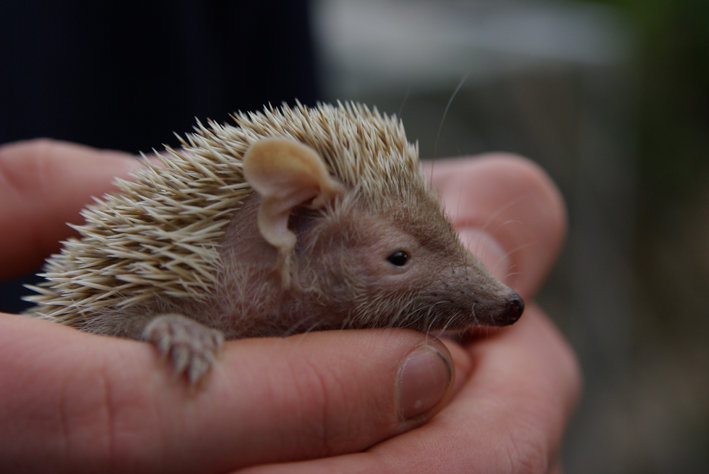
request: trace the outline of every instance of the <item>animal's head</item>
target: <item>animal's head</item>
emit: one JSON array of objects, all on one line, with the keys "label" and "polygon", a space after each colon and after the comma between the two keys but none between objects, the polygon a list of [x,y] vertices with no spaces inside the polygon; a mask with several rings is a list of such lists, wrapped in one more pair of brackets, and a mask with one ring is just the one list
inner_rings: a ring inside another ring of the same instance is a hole
[{"label": "animal's head", "polygon": [[315,149],[290,139],[270,138],[255,142],[244,155],[244,176],[261,198],[258,216],[258,225],[261,236],[278,250],[282,286],[294,285],[309,292],[328,307],[340,309],[341,314],[333,314],[332,326],[355,327],[389,326],[408,327],[421,330],[460,329],[472,325],[504,325],[513,323],[521,316],[523,305],[521,298],[489,273],[462,245],[441,210],[438,201],[417,170],[392,178],[411,181],[396,187],[371,186],[369,182],[345,183],[330,174],[326,162]]}]

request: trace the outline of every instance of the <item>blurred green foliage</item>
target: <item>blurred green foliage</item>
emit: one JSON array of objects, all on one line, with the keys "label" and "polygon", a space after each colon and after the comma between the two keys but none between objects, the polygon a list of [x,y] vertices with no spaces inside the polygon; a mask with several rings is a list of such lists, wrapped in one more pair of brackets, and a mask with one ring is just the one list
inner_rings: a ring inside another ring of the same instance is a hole
[{"label": "blurred green foliage", "polygon": [[640,192],[640,218],[647,225],[686,199],[694,199],[706,184],[707,171],[709,171],[709,37],[709,0],[590,0],[594,2],[614,6],[624,13],[638,40],[637,48],[636,83],[639,88],[637,92],[637,122],[639,127],[637,149]]},{"label": "blurred green foliage", "polygon": [[[585,0],[611,6],[624,14],[637,42],[634,68],[636,141],[633,145],[637,159],[637,214],[634,263],[641,298],[651,317],[659,322],[671,320],[672,324],[655,328],[661,334],[676,333],[678,339],[695,337],[709,327],[706,316],[705,298],[709,290],[709,154],[709,0]],[[694,328],[693,334],[686,334],[687,328]]]},{"label": "blurred green foliage", "polygon": [[[658,407],[654,410],[638,410],[639,420],[652,419],[648,425],[660,449],[642,451],[630,472],[705,472],[709,462],[709,406],[706,402],[709,391],[709,347],[706,343],[709,326],[706,298],[709,293],[709,113],[709,0],[584,0],[610,6],[624,15],[636,41],[632,82],[635,86],[631,101],[634,105],[635,141],[633,145],[637,183],[635,232],[631,257],[637,292],[634,296],[633,373],[634,400]],[[657,462],[669,457],[671,462]]]}]

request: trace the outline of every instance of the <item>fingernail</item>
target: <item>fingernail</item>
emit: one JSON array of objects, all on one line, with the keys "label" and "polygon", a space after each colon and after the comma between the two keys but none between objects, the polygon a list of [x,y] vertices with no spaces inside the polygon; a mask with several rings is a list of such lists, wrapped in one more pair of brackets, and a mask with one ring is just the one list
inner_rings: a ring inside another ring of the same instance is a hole
[{"label": "fingernail", "polygon": [[465,227],[458,230],[459,237],[464,246],[494,275],[501,280],[506,277],[509,271],[510,263],[509,255],[501,245],[489,234],[483,230],[471,227]]},{"label": "fingernail", "polygon": [[399,368],[397,387],[398,397],[398,409],[400,418],[405,421],[414,419],[426,415],[444,399],[452,385],[453,371],[450,355],[431,345],[423,345],[414,350],[405,360]]}]

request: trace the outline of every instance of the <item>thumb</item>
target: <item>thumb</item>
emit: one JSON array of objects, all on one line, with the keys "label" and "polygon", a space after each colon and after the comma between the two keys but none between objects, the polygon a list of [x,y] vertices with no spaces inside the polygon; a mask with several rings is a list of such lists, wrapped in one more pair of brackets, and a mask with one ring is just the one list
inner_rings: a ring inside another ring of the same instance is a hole
[{"label": "thumb", "polygon": [[[223,452],[241,451],[238,465],[260,464],[274,459],[278,461],[324,457],[361,450],[421,423],[435,412],[449,392],[453,377],[451,357],[446,348],[435,339],[411,331],[377,330],[370,331],[319,332],[282,339],[251,339],[229,344],[222,365],[217,368],[214,381],[216,391],[236,398],[238,415],[230,422],[224,423],[221,413],[212,423],[225,431],[214,436],[225,444]],[[235,432],[242,432],[241,440],[235,443]]]},{"label": "thumb", "polygon": [[0,374],[0,425],[0,454],[12,466],[40,469],[35,463],[50,463],[60,470],[155,472],[218,472],[261,463],[313,458],[361,450],[425,421],[441,406],[452,385],[452,361],[447,349],[437,340],[415,332],[400,330],[378,330],[313,333],[281,339],[252,339],[230,342],[202,388],[192,392],[184,381],[174,379],[149,345],[135,341],[91,335],[35,319],[0,315],[0,360],[8,362]]}]

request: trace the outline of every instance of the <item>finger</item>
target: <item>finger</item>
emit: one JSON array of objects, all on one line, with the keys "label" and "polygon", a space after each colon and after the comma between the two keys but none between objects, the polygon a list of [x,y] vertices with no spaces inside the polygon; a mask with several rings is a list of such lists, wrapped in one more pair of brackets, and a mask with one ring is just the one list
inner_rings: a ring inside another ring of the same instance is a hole
[{"label": "finger", "polygon": [[542,169],[526,159],[506,154],[490,154],[474,159],[443,160],[425,164],[425,168],[431,175],[433,184],[439,193],[444,207],[450,216],[464,243],[498,276],[525,297],[533,296],[543,282],[559,251],[565,235],[566,223],[565,208],[560,193]]},{"label": "finger", "polygon": [[245,471],[257,473],[441,472],[549,472],[556,463],[561,437],[567,421],[578,400],[580,389],[580,373],[575,357],[556,329],[536,307],[532,306],[518,323],[490,339],[471,346],[466,364],[475,371],[469,371],[469,379],[447,406],[425,425],[385,441],[362,453],[350,454],[324,459],[257,467]]},{"label": "finger", "polygon": [[[566,424],[577,403],[580,392],[580,370],[573,352],[557,329],[535,305],[530,305],[526,316],[513,326],[486,340],[481,340],[466,348],[470,356],[469,378],[448,407],[411,438],[425,445],[427,436],[448,436],[447,441],[452,451],[465,454],[456,461],[458,472],[464,466],[479,466],[481,472],[547,472],[557,453]],[[453,430],[462,420],[475,421],[475,428],[460,436],[452,436]],[[430,426],[431,433],[423,432]]]},{"label": "finger", "polygon": [[0,411],[0,456],[7,462],[30,470],[34,463],[50,463],[59,470],[80,466],[95,473],[109,469],[126,472],[218,472],[254,464],[329,456],[364,449],[425,420],[438,409],[451,387],[450,356],[441,342],[413,331],[383,330],[313,333],[282,339],[251,339],[226,343],[224,352],[201,390],[191,392],[183,380],[171,380],[168,368],[162,365],[151,347],[144,343],[92,335],[31,318],[7,316],[0,318],[0,359],[8,362],[0,373],[1,396]]},{"label": "finger", "polygon": [[125,176],[132,170],[140,166],[140,162],[130,155],[119,152],[97,150],[84,146],[42,139],[0,146],[0,227],[3,231],[4,244],[0,251],[0,278],[5,278],[33,271],[39,266],[44,258],[58,248],[58,241],[70,235],[71,231],[65,222],[80,223],[79,210],[90,201],[92,196],[100,196],[111,189],[113,179],[117,176]]}]

